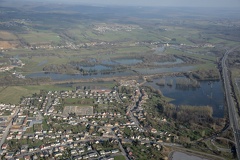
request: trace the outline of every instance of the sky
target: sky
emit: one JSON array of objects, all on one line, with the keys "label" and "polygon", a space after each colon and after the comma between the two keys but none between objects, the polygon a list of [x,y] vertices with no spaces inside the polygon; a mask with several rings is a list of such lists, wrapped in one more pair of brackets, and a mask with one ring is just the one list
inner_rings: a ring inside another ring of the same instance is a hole
[{"label": "sky", "polygon": [[63,2],[64,3],[68,3],[70,2],[87,4],[96,5],[111,5],[138,6],[164,6],[183,7],[216,7],[227,8],[232,7],[237,8],[237,6],[240,10],[240,0],[42,0],[42,2],[45,1],[54,1],[59,3]]},{"label": "sky", "polygon": [[16,1],[19,5],[19,3],[28,2],[38,2],[42,3],[49,2],[61,4],[66,3],[71,4],[75,3],[79,4],[92,5],[102,5],[104,6],[109,5],[128,6],[140,6],[138,7],[145,6],[150,6],[155,7],[160,6],[179,7],[202,7],[229,8],[235,8],[240,10],[240,0],[0,0],[0,7],[2,2],[15,3]]}]

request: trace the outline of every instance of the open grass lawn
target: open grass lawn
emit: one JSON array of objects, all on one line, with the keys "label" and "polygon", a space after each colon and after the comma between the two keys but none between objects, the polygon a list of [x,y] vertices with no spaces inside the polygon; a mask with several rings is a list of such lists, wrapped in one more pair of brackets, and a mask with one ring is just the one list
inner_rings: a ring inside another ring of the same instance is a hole
[{"label": "open grass lawn", "polygon": [[10,86],[6,88],[0,88],[0,103],[4,103],[8,104],[9,103],[14,104],[18,104],[20,101],[21,97],[25,96],[30,96],[35,93],[40,93],[40,90],[48,90],[46,91],[55,90],[68,90],[72,88],[59,86],[51,85],[33,85],[31,86]]},{"label": "open grass lawn", "polygon": [[67,58],[62,58],[57,56],[53,57],[55,56],[42,56],[44,57],[38,56],[40,57],[23,58],[22,59],[23,63],[27,64],[21,69],[24,72],[34,72],[43,71],[43,68],[48,65],[52,64],[57,65],[65,64],[69,62],[69,59]]},{"label": "open grass lawn", "polygon": [[192,52],[194,53],[189,53],[181,51],[171,48],[167,48],[165,51],[165,53],[169,54],[182,55],[188,56],[194,58],[198,59],[199,60],[205,60],[212,61],[216,61],[216,57],[214,56],[199,54]]},{"label": "open grass lawn", "polygon": [[200,61],[204,63],[202,64],[197,64],[196,66],[196,70],[207,70],[211,69],[216,70],[217,68],[215,67],[217,67],[215,63],[217,62],[217,58],[214,56],[200,54],[194,53],[188,53],[177,50],[171,48],[167,48],[165,51],[165,53],[169,54],[182,55],[190,57]]},{"label": "open grass lawn", "polygon": [[122,155],[118,155],[120,156],[116,156],[115,155],[114,160],[125,160],[125,157]]},{"label": "open grass lawn", "polygon": [[196,70],[218,70],[217,67],[217,65],[212,63],[204,63],[206,64],[202,64],[196,65],[195,71]]},{"label": "open grass lawn", "polygon": [[79,28],[76,28],[68,30],[67,33],[81,42],[89,42],[92,40],[109,41],[107,42],[118,41],[159,41],[160,39],[160,37],[153,32],[147,29],[134,29],[130,31],[107,31],[104,33],[99,33],[99,32],[94,30],[88,26],[86,26],[80,25]]},{"label": "open grass lawn", "polygon": [[86,43],[91,42],[91,41],[86,33],[86,28],[82,27],[78,28],[76,28],[66,31],[66,35],[67,34],[69,35],[77,41],[78,41],[82,43]]},{"label": "open grass lawn", "polygon": [[58,34],[51,32],[35,31],[31,31],[26,34],[19,34],[19,36],[25,39],[28,43],[32,44],[45,43],[43,44],[47,43],[56,42],[56,43],[60,41],[61,39],[58,35]]},{"label": "open grass lawn", "polygon": [[[188,40],[188,38],[192,38],[194,39],[198,33],[198,31],[196,30],[183,28],[181,27],[165,26],[163,27],[168,29],[164,30],[166,31],[161,32],[160,36],[164,39],[161,39],[165,42],[171,43],[175,43],[191,45],[193,44],[192,42]],[[174,39],[175,37],[176,41],[172,41],[172,39]]]},{"label": "open grass lawn", "polygon": [[30,91],[36,92],[37,91],[43,90],[50,91],[58,91],[65,90],[69,90],[73,89],[72,87],[68,87],[56,85],[30,85],[28,86],[24,86],[24,88]]},{"label": "open grass lawn", "polygon": [[32,85],[20,86],[16,86],[0,87],[0,103],[4,103],[8,104],[9,103],[14,104],[18,104],[20,101],[21,97],[25,96],[30,96],[35,93],[40,93],[40,90],[53,91],[69,90],[73,90],[77,87],[75,86],[84,86],[88,87],[89,86],[97,89],[100,88],[100,89],[105,88],[112,88],[116,85],[115,84],[114,82],[98,82],[97,84],[93,82],[92,83],[88,83],[84,82],[86,83],[78,83],[68,86],[70,85]]},{"label": "open grass lawn", "polygon": [[85,86],[86,88],[87,89],[112,89],[115,85],[116,87],[116,82],[110,81],[100,81],[96,82],[87,82],[75,83],[71,86],[73,87],[71,88],[82,87],[82,90]]},{"label": "open grass lawn", "polygon": [[146,52],[150,50],[148,47],[142,46],[133,46],[131,47],[123,47],[119,48],[116,52],[121,54],[122,52],[122,54],[129,53],[141,53]]},{"label": "open grass lawn", "polygon": [[23,96],[29,96],[35,93],[39,93],[39,89],[38,91],[34,90],[29,90],[23,87],[17,86],[10,86],[12,87],[8,87],[2,90],[1,89],[0,96],[0,101],[1,103],[5,103],[18,104],[20,102],[20,98]]}]

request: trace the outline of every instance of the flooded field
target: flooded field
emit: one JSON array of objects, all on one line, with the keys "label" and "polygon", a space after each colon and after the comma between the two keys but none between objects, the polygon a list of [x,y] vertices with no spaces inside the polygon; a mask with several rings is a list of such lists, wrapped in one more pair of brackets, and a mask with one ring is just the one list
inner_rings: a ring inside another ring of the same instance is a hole
[{"label": "flooded field", "polygon": [[138,69],[140,68],[135,69],[138,73],[146,75],[153,74],[163,73],[172,72],[170,73],[175,72],[185,72],[190,71],[194,69],[194,66],[183,66],[179,67],[171,67],[155,68],[142,68]]},{"label": "flooded field", "polygon": [[176,105],[182,105],[203,106],[211,106],[213,109],[213,116],[216,117],[223,117],[224,115],[224,93],[221,81],[202,81],[196,86],[191,86],[185,87],[181,85],[177,84],[178,81],[184,77],[165,77],[163,78],[159,78],[155,79],[154,78],[152,82],[148,82],[144,85],[150,86],[161,91],[164,96],[174,99],[174,100],[170,102]]},{"label": "flooded field", "polygon": [[144,62],[140,59],[132,58],[129,59],[128,57],[128,59],[124,58],[122,59],[107,60],[102,61],[103,66],[104,64],[107,65],[133,65]]},{"label": "flooded field", "polygon": [[93,74],[84,75],[80,74],[65,74],[53,73],[49,73],[41,72],[28,74],[26,77],[29,78],[50,78],[52,80],[62,81],[67,80],[85,79],[87,79],[102,78],[106,78],[110,76],[123,76],[134,75],[138,75],[132,71],[125,71],[123,72],[111,73],[107,74],[103,74],[99,73]]},{"label": "flooded field", "polygon": [[92,66],[79,66],[79,68],[81,68],[85,70],[93,70],[97,71],[108,70],[112,68],[110,67],[109,67],[102,65],[96,65]]}]

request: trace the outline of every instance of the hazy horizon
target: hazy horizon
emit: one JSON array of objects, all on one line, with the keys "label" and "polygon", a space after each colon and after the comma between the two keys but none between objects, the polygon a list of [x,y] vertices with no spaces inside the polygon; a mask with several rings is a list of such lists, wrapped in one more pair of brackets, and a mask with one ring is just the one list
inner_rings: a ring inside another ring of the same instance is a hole
[{"label": "hazy horizon", "polygon": [[[170,0],[166,1],[160,0],[122,0],[121,1],[117,0],[97,0],[99,1],[93,0],[88,0],[87,2],[84,0],[69,0],[69,2],[74,2],[90,4],[109,5],[113,5],[132,6],[149,6],[153,7],[158,6],[180,7],[223,7],[232,7],[237,8],[235,7],[240,7],[240,1],[238,0],[227,0],[229,1],[221,0],[203,0],[199,1],[187,0]],[[48,1],[58,1],[56,0],[45,0]],[[60,1],[64,1],[66,0],[62,0]]]},{"label": "hazy horizon", "polygon": [[126,0],[120,0],[122,1],[116,0],[67,0],[23,0],[20,2],[17,0],[4,0],[0,1],[1,3],[4,2],[10,3],[13,2],[21,3],[26,2],[39,2],[43,3],[48,2],[54,3],[75,4],[96,5],[106,5],[125,6],[134,6],[145,7],[143,6],[150,7],[166,7],[164,6],[171,7],[199,7],[228,8],[240,8],[240,0],[227,0],[229,1],[221,0],[203,0],[199,1],[187,0],[170,0],[166,1],[160,0],[130,0],[132,1]]}]

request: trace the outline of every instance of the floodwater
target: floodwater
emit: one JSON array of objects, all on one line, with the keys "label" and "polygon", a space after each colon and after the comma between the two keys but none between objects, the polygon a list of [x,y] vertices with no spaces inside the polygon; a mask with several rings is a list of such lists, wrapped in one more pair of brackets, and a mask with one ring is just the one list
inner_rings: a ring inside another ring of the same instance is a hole
[{"label": "floodwater", "polygon": [[172,65],[184,63],[184,61],[182,59],[178,58],[176,58],[176,61],[162,62],[154,62],[155,65]]},{"label": "floodwater", "polygon": [[96,65],[92,66],[79,66],[79,68],[81,68],[85,70],[89,70],[87,71],[92,70],[99,71],[108,70],[112,68],[110,67],[109,67],[102,65]]},{"label": "floodwater", "polygon": [[179,152],[174,152],[171,158],[169,159],[174,160],[209,160],[204,158],[203,158],[192,155],[189,155],[185,153]]},{"label": "floodwater", "polygon": [[143,61],[139,59],[133,59],[135,58],[131,59],[118,59],[114,61],[121,65],[134,65],[140,63],[144,62]]},{"label": "floodwater", "polygon": [[182,66],[178,67],[171,67],[165,68],[167,67],[159,68],[147,68],[135,69],[138,73],[146,75],[151,74],[166,73],[181,72],[186,72],[190,71],[194,69],[194,66]]},{"label": "floodwater", "polygon": [[[150,86],[161,91],[164,96],[174,99],[174,100],[170,102],[175,105],[181,105],[202,106],[211,106],[213,109],[213,117],[217,117],[221,118],[224,117],[224,93],[222,83],[221,81],[201,81],[199,84],[201,85],[197,88],[190,87],[188,88],[182,88],[177,86],[175,81],[179,78],[184,78],[182,77],[166,77],[164,78],[159,78],[155,79],[154,78],[152,82],[148,82],[144,85]],[[161,81],[161,79],[163,79],[168,83],[169,81],[173,82],[171,86],[167,85],[161,86],[155,84]]]},{"label": "floodwater", "polygon": [[[195,67],[193,66],[174,67],[164,68],[155,68],[151,69],[147,68],[141,69],[138,68],[133,71],[131,70],[125,70],[120,72],[116,71],[116,73],[113,69],[113,73],[105,74],[100,73],[99,71],[103,71],[104,71],[105,67],[108,69],[111,68],[103,65],[95,65],[97,66],[87,67],[86,65],[85,69],[92,69],[98,71],[94,74],[83,75],[81,74],[66,74],[52,73],[48,73],[42,72],[32,73],[25,76],[28,78],[49,78],[53,80],[63,80],[82,79],[103,78],[105,78],[111,76],[127,76],[131,75],[132,76],[136,76],[140,74],[146,75],[149,74],[154,74],[172,72],[180,72],[189,71]],[[99,69],[96,68],[99,67]]]},{"label": "floodwater", "polygon": [[102,78],[106,78],[112,76],[124,76],[135,75],[137,74],[132,71],[125,71],[123,72],[119,72],[107,74],[100,74],[102,73],[92,74],[85,75],[79,74],[67,74],[51,73],[40,72],[28,74],[26,77],[29,78],[50,78],[52,80],[60,81],[69,80],[86,79]]},{"label": "floodwater", "polygon": [[132,58],[130,58],[126,59],[128,58],[125,58],[121,59],[107,60],[102,61],[103,66],[104,64],[107,65],[133,65],[144,62],[140,59]]}]

